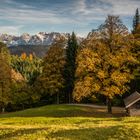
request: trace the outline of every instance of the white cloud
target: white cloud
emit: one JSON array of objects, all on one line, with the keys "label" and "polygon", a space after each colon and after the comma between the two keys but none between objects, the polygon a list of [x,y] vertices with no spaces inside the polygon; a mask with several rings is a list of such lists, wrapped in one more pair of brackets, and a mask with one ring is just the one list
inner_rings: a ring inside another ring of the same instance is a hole
[{"label": "white cloud", "polygon": [[138,8],[139,8],[140,2],[139,0],[100,0],[104,3],[107,3],[113,6],[110,7],[110,8],[109,12],[113,14],[119,15],[122,16],[127,16],[134,15],[134,13],[137,7]]},{"label": "white cloud", "polygon": [[2,33],[14,35],[19,35],[20,29],[22,26],[0,26],[0,33]]},{"label": "white cloud", "polygon": [[[0,7],[0,19],[6,19],[14,21],[18,23],[22,23],[27,24],[35,22],[36,23],[45,23],[46,21],[46,24],[65,24],[70,23],[83,25],[87,25],[88,22],[93,21],[100,21],[104,20],[106,15],[112,13],[110,14],[123,15],[132,15],[138,4],[139,3],[140,5],[140,2],[136,1],[124,0],[125,1],[117,0],[118,1],[110,0],[98,0],[103,3],[101,4],[93,1],[93,3],[90,3],[90,7],[88,6],[87,5],[87,0],[75,0],[72,6],[73,7],[70,7],[64,8],[63,5],[59,7],[60,9],[60,11],[56,11],[48,10],[47,8],[42,10],[37,10],[36,7],[30,6],[24,4],[18,3],[12,0],[6,0],[5,3],[16,5],[16,7]],[[106,3],[111,5],[113,5],[107,8],[104,8],[104,6]],[[71,15],[66,15],[64,16],[65,13]],[[64,13],[64,14],[60,14],[63,13]]]},{"label": "white cloud", "polygon": [[[27,5],[23,4],[23,5],[14,1],[10,0],[7,0],[4,2],[9,3],[17,6],[15,7],[0,7],[0,19],[6,19],[17,22],[18,23],[22,23],[26,24],[33,23],[33,22],[37,23],[56,24],[78,24],[82,25],[82,24],[86,25],[85,21],[96,20],[101,20],[105,19],[103,17],[95,16],[94,15],[99,9],[97,8],[92,10],[87,8],[86,4],[86,0],[78,0],[73,3],[72,7],[67,7],[66,9],[62,6],[64,5],[58,7],[61,9],[57,9],[61,11],[56,11],[48,10],[46,6],[46,9],[38,10],[34,7],[33,6],[31,7]],[[71,15],[65,15],[66,13]],[[84,21],[84,22],[81,21],[85,20]],[[64,14],[61,14],[62,13]]]},{"label": "white cloud", "polygon": [[[7,0],[3,3],[7,3],[10,4],[15,5],[15,7],[11,6],[5,6],[7,7],[0,6],[0,19],[6,19],[17,22],[18,23],[23,23],[24,21],[25,25],[27,22],[27,24],[35,22],[36,23],[45,23],[46,21],[46,24],[55,24],[72,23],[77,23],[78,21],[70,18],[69,16],[64,16],[59,13],[64,11],[56,11],[48,10],[49,8],[46,7],[46,9],[37,9],[37,7],[30,6],[16,2],[12,0]],[[63,8],[61,7],[60,7],[61,9]],[[64,10],[65,12],[65,9],[63,9]]]},{"label": "white cloud", "polygon": [[58,4],[56,3],[52,10],[50,7],[39,9],[39,7],[35,7],[33,4],[32,6],[21,3],[16,2],[13,0],[5,0],[3,1],[4,7],[1,3],[0,8],[0,20],[8,20],[14,22],[14,24],[19,26],[6,26],[0,27],[0,32],[5,31],[3,32],[8,32],[9,29],[11,33],[13,32],[18,33],[21,28],[22,28],[20,25],[28,26],[30,24],[43,24],[41,25],[48,24],[52,24],[55,28],[55,25],[63,25],[70,24],[68,25],[79,27],[79,33],[80,31],[83,35],[85,31],[86,32],[87,27],[89,27],[89,24],[99,22],[99,24],[103,22],[106,16],[109,14],[119,15],[124,17],[126,16],[130,16],[134,15],[136,8],[140,8],[138,7],[140,4],[140,0],[73,0],[71,1],[69,7],[67,4],[66,8],[62,3]]}]

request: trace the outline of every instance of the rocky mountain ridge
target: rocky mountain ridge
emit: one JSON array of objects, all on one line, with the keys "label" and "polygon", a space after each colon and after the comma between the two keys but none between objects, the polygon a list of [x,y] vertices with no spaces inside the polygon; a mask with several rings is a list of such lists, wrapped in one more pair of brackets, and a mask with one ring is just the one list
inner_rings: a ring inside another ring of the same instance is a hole
[{"label": "rocky mountain ridge", "polygon": [[6,46],[12,46],[27,45],[50,45],[61,40],[66,40],[68,39],[68,35],[70,34],[66,33],[62,33],[54,32],[48,33],[44,32],[40,32],[34,35],[31,35],[27,33],[25,33],[20,36],[11,35],[5,34],[0,34],[0,41],[4,42],[4,43],[8,45]]}]

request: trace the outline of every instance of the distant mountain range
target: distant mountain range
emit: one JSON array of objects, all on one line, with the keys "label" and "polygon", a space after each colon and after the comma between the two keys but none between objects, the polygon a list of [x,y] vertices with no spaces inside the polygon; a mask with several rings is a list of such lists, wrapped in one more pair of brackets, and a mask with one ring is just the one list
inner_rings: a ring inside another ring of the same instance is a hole
[{"label": "distant mountain range", "polygon": [[[25,33],[20,36],[11,35],[5,34],[0,34],[0,41],[6,44],[7,44],[8,47],[11,53],[12,54],[17,55],[21,55],[24,51],[26,54],[30,54],[30,53],[34,54],[39,57],[43,57],[48,49],[51,45],[61,41],[63,41],[63,46],[66,46],[67,41],[69,34],[70,33],[64,33],[54,32],[48,33],[44,32],[40,32],[34,35],[31,35],[27,33]],[[78,37],[77,38],[78,43],[80,43],[83,39],[84,38]]]},{"label": "distant mountain range", "polygon": [[34,35],[31,35],[27,33],[25,33],[20,36],[11,35],[5,34],[0,34],[0,41],[1,41],[8,45],[8,46],[12,46],[27,45],[50,45],[58,41],[63,39],[63,40],[67,39],[66,40],[68,39],[68,35],[70,34],[66,33],[62,33],[54,32],[48,33],[44,32],[40,32]]}]

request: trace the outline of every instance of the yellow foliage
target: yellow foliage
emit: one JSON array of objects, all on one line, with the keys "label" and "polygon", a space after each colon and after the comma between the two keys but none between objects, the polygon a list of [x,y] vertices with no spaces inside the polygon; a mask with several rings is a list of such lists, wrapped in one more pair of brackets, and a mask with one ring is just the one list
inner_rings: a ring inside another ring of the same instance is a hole
[{"label": "yellow foliage", "polygon": [[64,84],[65,80],[63,76],[64,69],[65,63],[64,53],[64,49],[58,46],[52,46],[48,51],[45,58],[44,57],[43,66],[43,71],[39,78],[38,79],[38,83],[41,83],[41,86],[42,90],[46,90],[44,91],[52,95],[54,94],[61,93],[61,91],[64,87]]},{"label": "yellow foliage", "polygon": [[100,79],[104,79],[105,78],[105,74],[103,70],[99,70],[97,73],[98,78]]},{"label": "yellow foliage", "polygon": [[75,99],[80,101],[82,98],[93,94],[94,93],[100,93],[110,98],[110,99],[114,97],[117,94],[122,94],[128,90],[126,83],[129,83],[132,77],[131,73],[130,72],[130,65],[136,64],[137,60],[135,59],[130,51],[131,45],[130,47],[129,38],[125,37],[125,38],[118,35],[116,37],[114,34],[113,38],[114,37],[111,43],[109,44],[104,41],[98,39],[90,40],[86,40],[88,41],[83,43],[85,43],[83,48],[79,52],[77,58],[77,65],[76,76],[77,80],[75,85],[74,94]]},{"label": "yellow foliage", "polygon": [[87,48],[85,48],[78,54],[77,59],[77,64],[78,64],[76,72],[76,76],[78,76],[85,71],[86,72],[94,72],[95,68],[95,63],[96,65],[100,63],[101,59],[100,61],[100,58],[97,53],[94,53],[91,49]]},{"label": "yellow foliage", "polygon": [[26,53],[22,53],[21,56],[22,59],[25,60],[27,56]]},{"label": "yellow foliage", "polygon": [[31,53],[29,56],[29,60],[32,61],[33,59],[33,55]]},{"label": "yellow foliage", "polygon": [[123,84],[128,82],[130,78],[130,74],[128,73],[122,73],[118,71],[116,71],[112,73],[111,76],[112,81],[119,86],[121,86]]}]

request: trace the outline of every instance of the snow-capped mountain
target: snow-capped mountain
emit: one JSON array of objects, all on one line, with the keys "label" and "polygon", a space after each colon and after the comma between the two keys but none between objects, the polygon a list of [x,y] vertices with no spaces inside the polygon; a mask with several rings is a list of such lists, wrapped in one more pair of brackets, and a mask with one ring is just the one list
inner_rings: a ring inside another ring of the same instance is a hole
[{"label": "snow-capped mountain", "polygon": [[21,36],[17,36],[5,34],[0,34],[0,41],[4,42],[4,43],[8,45],[6,46],[12,46],[27,45],[50,45],[58,41],[62,40],[66,40],[68,39],[68,35],[70,34],[66,33],[62,33],[54,32],[48,33],[44,32],[40,32],[34,35],[31,35],[27,33],[22,34]]},{"label": "snow-capped mountain", "polygon": [[[69,34],[70,33],[62,33],[54,32],[48,33],[44,32],[40,32],[34,35],[31,35],[27,33],[22,34],[21,36],[17,36],[5,34],[0,34],[0,41],[5,43],[6,44],[7,44],[9,50],[12,55],[19,55],[19,57],[22,53],[26,53],[27,55],[32,54],[34,54],[39,57],[44,57],[50,46],[58,42],[59,43],[62,45],[59,45],[65,48],[66,47]],[[83,38],[79,37],[77,37],[77,40],[79,44],[83,41]]]}]

